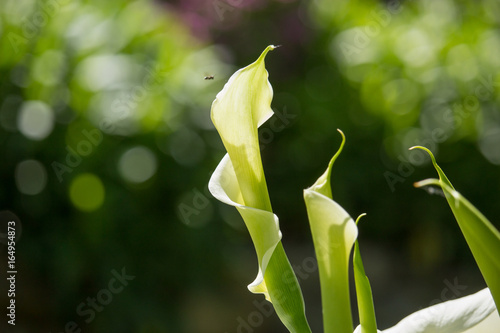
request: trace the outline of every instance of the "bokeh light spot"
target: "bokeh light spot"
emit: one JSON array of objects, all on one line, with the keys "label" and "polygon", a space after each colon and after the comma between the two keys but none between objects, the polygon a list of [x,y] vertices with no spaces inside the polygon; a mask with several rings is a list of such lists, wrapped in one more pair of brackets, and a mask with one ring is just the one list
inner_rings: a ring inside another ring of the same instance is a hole
[{"label": "bokeh light spot", "polygon": [[361,27],[361,26],[345,30],[338,34],[332,41],[330,45],[330,50],[335,56],[340,65],[349,67],[366,63],[376,62],[380,58],[381,50],[377,38],[371,37],[366,34],[367,27]]},{"label": "bokeh light spot", "polygon": [[46,104],[40,101],[27,101],[21,106],[21,110],[17,120],[18,127],[22,134],[31,139],[36,140],[42,140],[48,136],[52,131],[54,124],[54,115],[52,109]]},{"label": "bokeh light spot", "polygon": [[458,79],[458,80],[467,81],[474,79],[478,75],[478,71],[475,59],[470,47],[464,44],[453,47],[448,53],[447,60],[447,70],[450,75]]},{"label": "bokeh light spot", "polygon": [[85,212],[90,212],[96,210],[103,204],[105,196],[105,189],[99,177],[89,173],[85,173],[79,175],[72,180],[70,187],[70,198],[73,205],[78,209]]},{"label": "bokeh light spot", "polygon": [[496,127],[484,133],[483,137],[479,140],[479,147],[482,153],[488,160],[490,162],[496,165],[500,165],[500,127]]},{"label": "bokeh light spot", "polygon": [[398,79],[389,82],[385,84],[382,90],[384,96],[390,110],[397,114],[405,114],[411,111],[415,106],[419,99],[418,86],[411,81],[406,79]]},{"label": "bokeh light spot", "polygon": [[434,39],[424,31],[415,27],[411,27],[405,32],[401,33],[395,44],[395,52],[400,59],[405,62],[406,65],[410,67],[421,67],[429,64],[435,61],[436,56],[435,51]]},{"label": "bokeh light spot", "polygon": [[61,80],[64,74],[65,68],[65,57],[63,53],[59,51],[55,50],[47,50],[40,56],[35,59],[33,67],[33,76],[35,80],[47,86],[52,86],[58,84]]},{"label": "bokeh light spot", "polygon": [[47,181],[47,173],[45,167],[39,162],[35,160],[26,160],[21,162],[16,166],[15,171],[15,179],[16,185],[19,191],[24,194],[30,195],[34,195],[38,194],[45,188]]},{"label": "bokeh light spot", "polygon": [[80,63],[76,70],[76,78],[79,84],[87,90],[96,92],[101,90],[122,87],[130,81],[133,63],[130,57],[123,55],[100,55],[98,56],[92,56],[87,58]]},{"label": "bokeh light spot", "polygon": [[118,167],[120,175],[127,181],[134,183],[142,183],[149,179],[156,173],[158,164],[155,154],[147,148],[142,146],[138,146],[128,150],[121,156]]}]

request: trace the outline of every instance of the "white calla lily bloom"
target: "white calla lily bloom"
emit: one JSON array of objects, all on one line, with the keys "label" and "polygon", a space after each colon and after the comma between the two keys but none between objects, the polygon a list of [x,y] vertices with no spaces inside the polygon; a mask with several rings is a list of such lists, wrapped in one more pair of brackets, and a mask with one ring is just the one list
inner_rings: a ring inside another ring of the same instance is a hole
[{"label": "white calla lily bloom", "polygon": [[[500,332],[500,317],[496,309],[495,303],[489,289],[485,288],[477,293],[431,306],[418,311],[406,317],[393,327],[377,332],[390,333],[489,333]],[[353,333],[362,333],[361,326],[358,326]]]}]

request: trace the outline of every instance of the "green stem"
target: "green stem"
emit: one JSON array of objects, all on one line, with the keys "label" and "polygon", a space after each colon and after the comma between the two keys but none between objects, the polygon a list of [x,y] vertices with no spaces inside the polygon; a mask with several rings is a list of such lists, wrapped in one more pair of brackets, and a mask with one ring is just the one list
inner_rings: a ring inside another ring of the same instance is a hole
[{"label": "green stem", "polygon": [[351,313],[350,298],[349,289],[345,287],[349,285],[348,274],[348,264],[345,259],[347,255],[340,249],[336,249],[331,252],[329,260],[338,261],[334,267],[340,267],[345,264],[346,269],[332,271],[328,273],[320,267],[320,276],[321,292],[323,312],[324,333],[351,333],[353,329]]},{"label": "green stem", "polygon": [[280,319],[290,332],[305,333],[312,333],[305,315],[305,309],[304,302],[300,286],[290,263],[286,255],[280,240],[270,260],[265,272],[264,279],[266,284],[275,310]]}]

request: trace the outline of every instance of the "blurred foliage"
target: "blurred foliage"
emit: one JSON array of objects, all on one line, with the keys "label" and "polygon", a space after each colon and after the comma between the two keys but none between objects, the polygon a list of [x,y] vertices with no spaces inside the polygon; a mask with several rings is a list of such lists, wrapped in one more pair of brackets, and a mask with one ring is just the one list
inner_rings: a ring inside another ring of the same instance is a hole
[{"label": "blurred foliage", "polygon": [[497,88],[500,84],[500,60],[496,55],[500,50],[500,33],[498,29],[500,10],[499,1],[487,0],[478,2],[462,1],[391,1],[385,4],[373,1],[353,1],[341,0],[333,5],[326,1],[317,1],[312,8],[321,26],[330,30],[329,49],[343,76],[360,91],[360,100],[367,111],[383,118],[391,138],[385,142],[389,155],[396,156],[400,154],[410,155],[406,151],[411,142],[430,142],[435,151],[438,144],[448,139],[453,142],[463,139],[477,142],[482,153],[492,163],[500,165],[500,149],[494,144],[500,141],[500,117],[494,109],[500,98]]},{"label": "blurred foliage", "polygon": [[[18,313],[34,311],[36,331],[63,330],[65,321],[75,320],[83,328],[88,324],[75,311],[78,304],[107,285],[113,269],[120,271],[125,266],[127,273],[138,277],[115,299],[122,298],[106,316],[98,316],[84,331],[163,331],[179,325],[177,302],[182,292],[178,285],[197,279],[199,267],[185,267],[191,251],[199,257],[206,255],[205,242],[181,236],[184,231],[175,214],[175,200],[208,175],[201,170],[198,180],[182,170],[191,168],[206,157],[208,139],[202,137],[203,131],[211,127],[207,109],[220,86],[202,80],[211,70],[222,76],[229,69],[220,59],[220,50],[203,44],[191,36],[187,27],[166,6],[148,1],[1,1],[0,8],[2,26],[0,44],[1,107],[2,185],[0,192],[1,209],[16,212],[24,231],[18,246],[18,259],[23,268],[19,277]],[[19,327],[32,331],[30,322],[19,315]],[[155,267],[154,273],[140,274],[149,267]],[[185,255],[171,256],[181,250]]]},{"label": "blurred foliage", "polygon": [[[267,44],[283,44],[265,60],[275,94],[272,106],[277,114],[260,131],[264,167],[275,213],[280,217],[284,246],[297,269],[314,255],[301,192],[315,180],[338,145],[337,127],[347,135],[346,148],[332,176],[333,196],[352,215],[369,213],[359,232],[366,272],[372,284],[378,321],[382,328],[414,310],[428,305],[444,289],[443,280],[457,277],[468,295],[484,283],[443,199],[412,188],[411,183],[434,174],[428,160],[405,150],[418,143],[432,149],[458,189],[499,227],[493,218],[498,211],[500,176],[499,52],[500,48],[498,1],[302,1],[188,1],[6,0],[0,2],[0,145],[1,149],[0,226],[15,218],[22,229],[18,245],[18,331],[63,331],[65,323],[75,320],[84,332],[233,332],[259,308],[252,301],[262,301],[245,290],[255,271],[252,244],[237,213],[211,199],[206,188],[210,175],[225,151],[209,119],[210,104],[233,70],[249,64]],[[135,277],[89,324],[75,312],[79,304],[97,295],[122,268]],[[313,332],[321,330],[318,272],[307,272],[300,279]],[[273,315],[254,331],[275,333],[283,328]],[[6,292],[0,292],[0,301],[7,301]]]}]

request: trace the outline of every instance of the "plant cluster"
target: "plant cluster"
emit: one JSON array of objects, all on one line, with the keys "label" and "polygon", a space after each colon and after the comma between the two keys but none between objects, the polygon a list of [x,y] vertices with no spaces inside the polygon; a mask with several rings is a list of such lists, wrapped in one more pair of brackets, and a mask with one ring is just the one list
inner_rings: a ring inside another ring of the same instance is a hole
[{"label": "plant cluster", "polygon": [[[267,53],[277,47],[271,45],[267,47],[255,62],[233,74],[212,104],[211,118],[222,140],[227,152],[213,174],[209,184],[210,191],[220,201],[236,208],[242,217],[248,229],[256,250],[259,266],[257,277],[248,287],[251,292],[264,294],[266,299],[272,303],[278,316],[289,331],[299,333],[311,331],[305,315],[305,306],[299,284],[281,243],[282,236],[278,218],[273,212],[267,188],[259,147],[258,128],[272,116],[271,102],[273,94],[264,62]],[[353,332],[374,333],[378,332],[370,283],[364,269],[359,245],[357,241],[358,231],[357,223],[362,215],[356,221],[333,199],[330,178],[334,163],[341,153],[345,143],[344,133],[339,130],[342,137],[341,146],[331,160],[326,170],[313,185],[303,192],[318,262],[323,310],[324,333],[353,333],[349,288],[349,266],[351,253],[354,247],[353,266],[360,324]],[[421,149],[428,152],[440,179],[429,179],[416,183],[416,187],[435,186],[441,188],[483,276],[488,287],[478,293],[421,310],[403,319],[394,327],[383,331],[392,333],[457,332],[478,332],[493,320],[499,320],[497,305],[500,301],[500,257],[500,233],[479,211],[456,190],[438,165],[432,153],[425,147],[417,146],[409,149]]]}]

